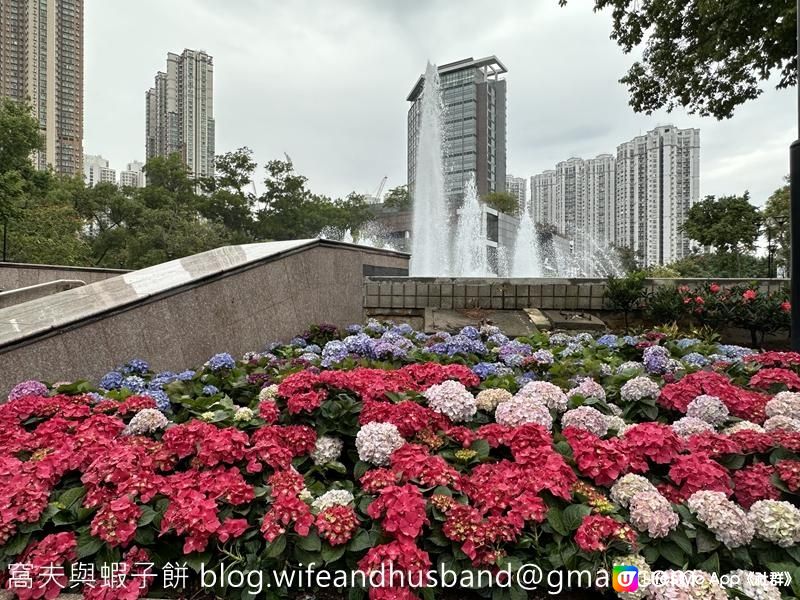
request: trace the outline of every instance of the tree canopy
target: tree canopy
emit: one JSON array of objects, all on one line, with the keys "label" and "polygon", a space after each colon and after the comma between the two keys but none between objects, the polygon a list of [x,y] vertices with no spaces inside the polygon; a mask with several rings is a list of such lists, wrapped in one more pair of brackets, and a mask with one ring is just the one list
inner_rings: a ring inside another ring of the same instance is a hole
[{"label": "tree canopy", "polygon": [[[594,10],[611,9],[613,21],[611,37],[627,54],[642,46],[642,59],[635,61],[621,81],[628,86],[631,106],[638,112],[651,113],[656,110],[683,107],[689,112],[721,119],[731,117],[736,107],[760,95],[767,80],[776,75],[778,89],[796,85],[796,2],[790,0],[594,0]],[[559,0],[560,5],[566,5],[568,0]]]},{"label": "tree canopy", "polygon": [[710,196],[692,206],[682,229],[689,237],[704,246],[710,246],[720,251],[736,253],[753,250],[761,232],[762,216],[756,207],[749,202],[749,193],[745,192],[742,196],[726,196],[718,198]]},{"label": "tree canopy", "polygon": [[483,199],[487,205],[501,212],[511,215],[517,215],[519,210],[519,203],[517,197],[507,192],[491,192],[486,194]]}]

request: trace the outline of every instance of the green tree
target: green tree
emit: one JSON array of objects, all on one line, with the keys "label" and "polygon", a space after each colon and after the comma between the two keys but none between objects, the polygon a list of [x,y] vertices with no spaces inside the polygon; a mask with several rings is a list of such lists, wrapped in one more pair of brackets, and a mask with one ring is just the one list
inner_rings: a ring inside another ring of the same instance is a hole
[{"label": "green tree", "polygon": [[745,192],[742,196],[726,196],[718,198],[710,196],[692,206],[682,227],[682,231],[703,246],[709,246],[723,252],[739,253],[753,250],[761,232],[762,217],[757,208],[749,202],[749,193]]},{"label": "green tree", "polygon": [[763,210],[764,222],[767,238],[778,248],[775,257],[777,266],[788,267],[790,258],[791,243],[790,230],[790,189],[788,184],[775,191],[769,198]]},{"label": "green tree", "polygon": [[630,273],[641,269],[643,258],[643,254],[641,250],[635,250],[627,246],[621,245],[612,247],[616,253],[619,260],[622,271],[626,273]]},{"label": "green tree", "polygon": [[764,277],[767,271],[766,259],[752,254],[746,254],[718,251],[713,253],[703,254],[694,254],[668,265],[670,269],[676,271],[680,277],[701,278],[734,278],[738,277],[751,278]]},{"label": "green tree", "polygon": [[402,185],[390,189],[383,198],[383,207],[398,211],[410,210],[412,207],[412,201],[407,185]]},{"label": "green tree", "polygon": [[511,215],[517,215],[519,211],[519,205],[517,197],[507,192],[490,192],[484,196],[483,200],[490,207],[501,212]]},{"label": "green tree", "polygon": [[[763,91],[761,84],[778,73],[778,89],[796,85],[796,4],[794,0],[594,0],[594,11],[611,8],[613,20],[612,37],[626,54],[643,47],[641,61],[635,61],[621,81],[629,88],[631,106],[638,112],[649,113],[664,108],[684,107],[688,112],[722,119],[731,117],[736,107],[759,96]],[[568,0],[559,0],[560,5],[566,5]]]},{"label": "green tree", "polygon": [[253,210],[256,200],[253,178],[257,164],[252,158],[252,150],[244,147],[217,157],[216,162],[215,176],[204,180],[202,184],[205,194],[199,198],[199,210],[201,215],[211,221],[222,223],[230,234],[232,243],[246,243],[256,240]]}]

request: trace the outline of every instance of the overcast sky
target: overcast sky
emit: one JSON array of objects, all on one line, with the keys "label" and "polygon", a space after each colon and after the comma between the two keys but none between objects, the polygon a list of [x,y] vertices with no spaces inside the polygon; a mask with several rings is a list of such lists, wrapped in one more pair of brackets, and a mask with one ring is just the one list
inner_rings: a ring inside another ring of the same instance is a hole
[{"label": "overcast sky", "polygon": [[499,56],[508,69],[508,171],[518,176],[531,176],[571,156],[589,157],[616,150],[617,145],[659,124],[701,128],[701,195],[751,192],[754,202],[762,204],[788,171],[788,146],[796,136],[794,91],[767,89],[761,98],[740,108],[730,121],[693,117],[679,111],[648,116],[632,112],[625,87],[617,82],[632,62],[610,38],[611,14],[593,13],[587,0],[572,0],[567,8],[559,8],[557,0],[335,0],[126,0],[87,0],[85,4],[85,153],[104,155],[118,171],[130,160],[144,158],[144,95],[156,72],[165,68],[166,52],[189,48],[206,50],[214,59],[214,104],[217,154],[249,145],[260,165],[287,152],[315,192],[339,197],[351,191],[374,192],[383,176],[388,176],[387,188],[406,183],[406,96],[428,61],[443,64],[467,57]]}]

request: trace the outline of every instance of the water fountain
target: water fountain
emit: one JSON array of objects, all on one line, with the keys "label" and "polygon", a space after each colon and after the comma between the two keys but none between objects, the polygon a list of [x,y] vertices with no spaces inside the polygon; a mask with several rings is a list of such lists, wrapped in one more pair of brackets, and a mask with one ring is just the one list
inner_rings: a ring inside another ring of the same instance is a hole
[{"label": "water fountain", "polygon": [[483,277],[492,276],[488,266],[488,262],[485,233],[482,228],[485,218],[483,207],[478,197],[474,173],[472,174],[464,187],[464,199],[462,207],[459,212],[458,222],[453,250],[453,275],[463,277]]},{"label": "water fountain", "polygon": [[450,242],[449,220],[445,194],[442,148],[443,122],[443,105],[440,93],[438,70],[436,66],[428,63],[425,75],[421,103],[421,115],[416,163],[416,175],[413,197],[413,225],[412,256],[410,264],[410,271],[413,276],[432,277],[449,274],[450,270],[449,260]]},{"label": "water fountain", "polygon": [[522,214],[518,226],[512,262],[511,277],[526,277],[531,278],[544,276],[540,255],[538,237],[529,207],[523,205]]}]

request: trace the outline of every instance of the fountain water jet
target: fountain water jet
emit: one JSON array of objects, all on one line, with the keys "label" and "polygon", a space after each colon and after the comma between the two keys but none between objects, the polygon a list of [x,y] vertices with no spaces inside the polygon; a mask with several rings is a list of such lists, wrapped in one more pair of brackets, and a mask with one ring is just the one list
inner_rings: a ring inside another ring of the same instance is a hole
[{"label": "fountain water jet", "polygon": [[464,200],[459,216],[455,242],[453,262],[454,266],[454,275],[461,277],[484,277],[493,275],[489,272],[485,232],[483,231],[484,211],[478,197],[474,173],[466,183],[464,190]]},{"label": "fountain water jet", "polygon": [[513,257],[511,275],[513,277],[543,277],[542,262],[540,255],[538,237],[530,211],[527,206],[523,206],[521,218],[518,225]]},{"label": "fountain water jet", "polygon": [[449,274],[449,221],[445,193],[442,150],[443,122],[443,105],[440,93],[438,69],[435,65],[428,63],[425,75],[421,104],[421,115],[416,162],[416,176],[413,193],[413,233],[410,271],[413,276],[435,277]]}]

